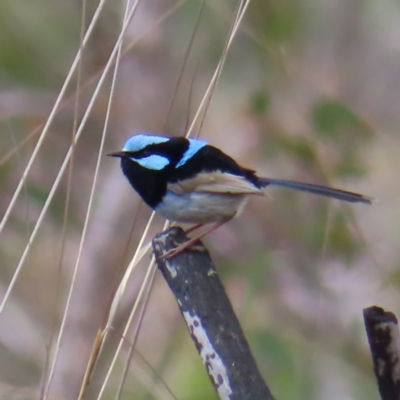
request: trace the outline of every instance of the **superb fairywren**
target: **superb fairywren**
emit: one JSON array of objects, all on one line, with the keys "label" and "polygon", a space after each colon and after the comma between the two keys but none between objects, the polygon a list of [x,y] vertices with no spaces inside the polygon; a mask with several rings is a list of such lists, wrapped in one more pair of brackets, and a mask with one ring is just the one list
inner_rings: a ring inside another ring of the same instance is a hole
[{"label": "superb fairywren", "polygon": [[[258,177],[254,171],[240,166],[230,157],[217,148],[210,145],[204,140],[151,135],[140,133],[128,139],[122,150],[107,155],[121,158],[121,168],[130,183],[149,207],[166,218],[176,222],[197,224],[195,228],[207,223],[216,223],[207,231],[201,237],[210,232],[240,213],[249,195],[264,195],[264,189],[268,186],[278,186],[325,196],[350,202],[371,203],[371,199],[362,195],[324,186],[286,180]],[[184,248],[188,247],[200,238],[199,236],[189,241]]]}]

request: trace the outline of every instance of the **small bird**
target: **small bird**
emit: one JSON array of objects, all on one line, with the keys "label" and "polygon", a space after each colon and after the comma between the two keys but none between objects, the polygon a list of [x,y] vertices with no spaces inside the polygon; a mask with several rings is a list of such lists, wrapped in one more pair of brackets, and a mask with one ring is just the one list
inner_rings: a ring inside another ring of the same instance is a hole
[{"label": "small bird", "polygon": [[253,170],[242,167],[233,159],[222,151],[203,140],[179,137],[169,137],[144,133],[138,133],[127,140],[122,150],[107,155],[120,158],[122,171],[130,183],[148,206],[158,213],[171,221],[196,224],[192,231],[207,223],[214,223],[211,228],[199,236],[188,241],[183,248],[173,253],[175,254],[190,246],[202,237],[236,216],[242,211],[250,195],[264,195],[265,188],[269,186],[279,186],[329,197],[349,202],[371,204],[371,199],[363,195],[319,185],[294,181],[260,177]]}]

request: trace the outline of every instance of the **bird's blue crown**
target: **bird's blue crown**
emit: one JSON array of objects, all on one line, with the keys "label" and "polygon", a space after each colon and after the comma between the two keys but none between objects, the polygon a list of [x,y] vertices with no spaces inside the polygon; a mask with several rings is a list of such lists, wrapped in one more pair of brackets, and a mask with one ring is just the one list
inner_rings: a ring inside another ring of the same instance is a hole
[{"label": "bird's blue crown", "polygon": [[[123,147],[122,151],[135,153],[143,151],[149,146],[161,144],[169,142],[171,138],[162,136],[143,133],[138,133],[127,140]],[[136,162],[143,167],[152,170],[161,170],[167,166],[170,162],[169,158],[163,155],[156,154],[152,154],[141,158],[131,157],[132,161]],[[182,155],[180,160],[176,165],[176,169],[182,166],[202,148],[208,144],[206,141],[197,139],[187,139],[187,148]]]},{"label": "bird's blue crown", "polygon": [[150,135],[143,133],[139,133],[130,137],[125,143],[122,151],[131,152],[137,152],[142,150],[146,147],[150,145],[163,143],[168,141],[170,138],[159,136],[154,135]]}]

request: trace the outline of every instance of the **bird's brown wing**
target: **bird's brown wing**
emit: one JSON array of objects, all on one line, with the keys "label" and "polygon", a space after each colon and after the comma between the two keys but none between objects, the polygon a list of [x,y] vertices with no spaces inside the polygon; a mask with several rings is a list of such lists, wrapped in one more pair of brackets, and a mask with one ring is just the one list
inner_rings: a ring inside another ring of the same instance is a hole
[{"label": "bird's brown wing", "polygon": [[192,178],[187,179],[174,183],[170,183],[167,185],[167,189],[178,194],[184,194],[190,192],[201,192],[218,193],[243,194],[264,195],[263,191],[241,176],[220,172],[222,171],[215,171],[213,172],[201,173]]}]

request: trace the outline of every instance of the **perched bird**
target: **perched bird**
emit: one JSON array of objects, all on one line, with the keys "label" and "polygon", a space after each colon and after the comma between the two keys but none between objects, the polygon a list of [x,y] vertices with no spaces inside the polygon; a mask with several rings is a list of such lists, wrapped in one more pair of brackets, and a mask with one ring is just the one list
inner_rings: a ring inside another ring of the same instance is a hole
[{"label": "perched bird", "polygon": [[[324,186],[294,181],[259,177],[253,170],[242,167],[232,158],[217,148],[210,145],[204,140],[162,136],[138,133],[127,140],[122,150],[107,155],[121,158],[121,168],[127,179],[149,207],[166,218],[176,222],[197,224],[195,229],[207,223],[215,224],[202,236],[210,232],[240,213],[249,195],[264,195],[265,188],[269,186],[279,186],[329,197],[350,202],[371,204],[371,199],[362,195]],[[189,246],[201,237],[190,240]]]}]

